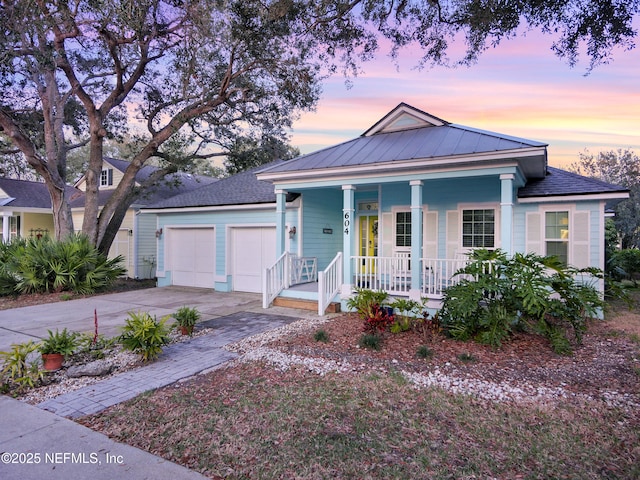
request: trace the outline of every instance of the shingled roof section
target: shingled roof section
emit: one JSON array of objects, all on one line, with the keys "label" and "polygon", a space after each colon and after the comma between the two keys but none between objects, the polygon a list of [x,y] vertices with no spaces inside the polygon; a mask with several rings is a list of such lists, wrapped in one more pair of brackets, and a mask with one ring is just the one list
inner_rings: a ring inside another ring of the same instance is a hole
[{"label": "shingled roof section", "polygon": [[[256,173],[269,166],[285,162],[277,161],[269,164],[254,168],[220,180],[214,184],[207,185],[187,193],[181,194],[157,203],[149,205],[145,208],[161,209],[168,208],[179,208],[234,205],[253,204],[276,203],[276,197],[273,184],[257,180]],[[299,195],[289,193],[286,201],[291,201]]]},{"label": "shingled roof section", "polygon": [[552,167],[547,167],[547,174],[543,179],[529,180],[526,185],[518,190],[518,198],[544,197],[555,196],[583,195],[625,193],[630,191],[626,188],[618,185],[614,185],[603,181],[583,176],[560,169]]},{"label": "shingled roof section", "polygon": [[[0,178],[0,190],[4,191],[7,196],[14,199],[3,204],[6,206],[18,208],[34,208],[51,209],[51,199],[46,185],[42,182],[37,182],[6,178]],[[71,186],[67,186],[67,198],[71,199],[75,196],[83,195],[81,191]]]},{"label": "shingled roof section", "polygon": [[[183,172],[178,172],[168,175],[159,183],[142,191],[133,203],[133,205],[144,206],[162,201],[177,195],[192,191],[201,187],[218,181],[218,179],[211,177],[199,175],[194,175]],[[153,166],[145,166],[140,169],[136,176],[136,182],[141,183],[148,179],[151,174],[160,168]],[[115,168],[123,172],[128,168],[129,162],[122,160],[109,158],[104,159]],[[98,197],[99,205],[104,205],[113,193],[115,189],[100,189]],[[85,202],[84,196],[71,203],[72,208],[83,207]]]}]

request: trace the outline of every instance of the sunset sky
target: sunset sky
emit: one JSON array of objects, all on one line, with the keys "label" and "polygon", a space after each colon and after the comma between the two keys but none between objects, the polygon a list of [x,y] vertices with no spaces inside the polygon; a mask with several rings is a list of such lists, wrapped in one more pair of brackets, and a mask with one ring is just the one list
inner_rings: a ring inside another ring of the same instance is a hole
[{"label": "sunset sky", "polygon": [[578,159],[578,154],[586,148],[594,154],[602,150],[630,148],[640,155],[640,47],[630,51],[616,50],[613,63],[598,67],[588,76],[584,76],[588,63],[586,57],[573,69],[550,51],[551,39],[540,34],[530,34],[525,38],[512,39],[484,53],[476,66],[451,69],[439,67],[417,71],[412,68],[418,58],[406,50],[401,57],[399,71],[382,52],[375,61],[363,65],[364,73],[354,79],[352,89],[346,89],[344,78],[338,76],[327,81],[316,112],[305,114],[294,125],[291,143],[306,153],[357,137],[399,103],[404,102],[450,122],[548,143],[549,161],[551,166],[564,167]]}]

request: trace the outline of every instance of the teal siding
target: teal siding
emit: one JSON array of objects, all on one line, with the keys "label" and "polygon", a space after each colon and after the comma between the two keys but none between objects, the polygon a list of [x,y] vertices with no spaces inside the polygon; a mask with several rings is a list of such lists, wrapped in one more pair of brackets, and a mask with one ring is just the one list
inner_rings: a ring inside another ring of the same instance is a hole
[{"label": "teal siding", "polygon": [[[318,261],[318,271],[322,270],[334,259],[336,254],[343,250],[342,217],[343,202],[342,197],[342,191],[337,189],[326,189],[324,190],[311,190],[304,192],[302,205],[303,241],[302,255],[306,257],[316,257]],[[333,229],[333,234],[322,233],[325,228]]]},{"label": "teal siding", "polygon": [[528,212],[536,212],[539,208],[539,204],[522,204],[520,205],[516,203],[513,209],[513,247],[515,252],[526,252],[526,217]]},{"label": "teal siding", "polygon": [[137,242],[136,269],[138,278],[154,278],[156,274],[157,254],[157,241],[155,236],[157,215],[151,214],[138,214],[136,218],[137,224],[136,232],[137,238]]}]

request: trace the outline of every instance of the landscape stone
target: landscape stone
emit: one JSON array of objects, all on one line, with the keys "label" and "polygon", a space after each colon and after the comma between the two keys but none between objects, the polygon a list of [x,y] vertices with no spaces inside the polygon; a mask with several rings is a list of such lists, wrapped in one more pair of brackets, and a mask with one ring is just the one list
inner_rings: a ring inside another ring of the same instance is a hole
[{"label": "landscape stone", "polygon": [[101,359],[82,365],[76,365],[69,367],[66,371],[66,375],[71,378],[75,378],[87,376],[91,376],[94,377],[107,375],[112,371],[114,367],[113,363],[105,359]]}]

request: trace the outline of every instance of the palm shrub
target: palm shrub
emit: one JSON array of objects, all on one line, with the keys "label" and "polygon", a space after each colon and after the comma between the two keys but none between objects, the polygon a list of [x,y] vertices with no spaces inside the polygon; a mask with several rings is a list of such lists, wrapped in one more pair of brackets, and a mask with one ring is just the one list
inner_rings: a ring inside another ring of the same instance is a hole
[{"label": "palm shrub", "polygon": [[12,266],[16,257],[16,252],[20,243],[24,243],[24,239],[17,239],[7,243],[0,242],[0,296],[17,295],[18,293],[17,288],[18,278]]},{"label": "palm shrub", "polygon": [[122,330],[120,341],[125,349],[141,354],[144,361],[152,360],[158,357],[162,352],[163,348],[169,341],[169,333],[170,329],[167,325],[170,316],[168,315],[158,320],[154,315],[153,317],[147,312],[129,312],[129,316],[125,321],[125,325]]},{"label": "palm shrub", "polygon": [[501,250],[491,251],[482,249],[472,252],[468,265],[456,272],[460,277],[459,282],[445,290],[442,309],[440,315],[444,329],[453,337],[463,340],[474,339],[497,349],[517,329],[524,329],[545,335],[550,341],[553,349],[559,353],[570,353],[571,345],[568,333],[573,333],[574,340],[579,344],[586,327],[586,320],[597,315],[599,309],[604,306],[601,296],[595,287],[584,280],[603,278],[602,271],[593,268],[579,269],[562,264],[556,257],[545,257],[533,254],[516,254],[510,258]]},{"label": "palm shrub", "polygon": [[20,293],[63,291],[67,290],[82,294],[89,294],[112,284],[115,279],[125,273],[125,269],[121,266],[123,259],[120,255],[112,260],[97,250],[84,235],[76,235],[61,242],[46,236],[39,239],[33,238],[17,242],[12,249],[12,257],[5,267],[16,280],[14,289]]}]

